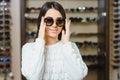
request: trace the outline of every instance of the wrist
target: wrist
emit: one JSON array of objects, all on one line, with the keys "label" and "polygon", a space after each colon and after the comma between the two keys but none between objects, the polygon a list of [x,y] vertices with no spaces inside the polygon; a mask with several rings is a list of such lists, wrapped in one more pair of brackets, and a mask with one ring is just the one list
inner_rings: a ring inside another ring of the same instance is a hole
[{"label": "wrist", "polygon": [[65,44],[69,42],[69,40],[65,40],[63,41],[62,39],[62,43]]}]

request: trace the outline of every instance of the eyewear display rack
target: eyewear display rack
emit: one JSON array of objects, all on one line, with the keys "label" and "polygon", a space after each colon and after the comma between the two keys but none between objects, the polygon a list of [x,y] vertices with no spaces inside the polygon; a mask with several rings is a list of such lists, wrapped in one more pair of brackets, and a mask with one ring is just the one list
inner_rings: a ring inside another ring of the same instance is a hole
[{"label": "eyewear display rack", "polygon": [[[84,80],[109,80],[109,16],[109,0],[55,0],[62,4],[65,9],[67,15],[67,19],[70,19],[72,23],[71,24],[71,31],[72,33],[70,39],[71,41],[75,42],[80,50],[83,59],[86,63],[89,69],[89,72],[87,76]],[[33,41],[36,35],[36,29],[37,25],[36,25],[38,14],[40,10],[41,5],[47,1],[50,1],[48,0],[25,0],[27,1],[22,0],[21,3],[21,48],[26,42]],[[24,76],[22,80],[25,80]]]},{"label": "eyewear display rack", "polygon": [[13,78],[12,74],[11,76],[8,75],[13,73],[11,71],[11,51],[10,36],[10,26],[11,22],[10,24],[11,17],[9,8],[10,6],[10,0],[0,0],[0,72],[1,78],[0,79],[2,79],[2,76],[4,80],[7,80],[8,78],[12,80]]},{"label": "eyewear display rack", "polygon": [[120,0],[111,0],[110,3],[110,74],[111,80],[114,80],[112,79],[116,80],[120,80]]}]

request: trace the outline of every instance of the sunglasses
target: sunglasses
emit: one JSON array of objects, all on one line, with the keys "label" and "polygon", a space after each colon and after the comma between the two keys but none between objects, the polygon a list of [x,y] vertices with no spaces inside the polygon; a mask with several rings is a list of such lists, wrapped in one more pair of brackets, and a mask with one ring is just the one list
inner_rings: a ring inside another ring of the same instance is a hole
[{"label": "sunglasses", "polygon": [[118,44],[120,41],[120,40],[114,40],[113,42],[114,44]]},{"label": "sunglasses", "polygon": [[6,40],[10,40],[10,37],[0,37],[0,41]]},{"label": "sunglasses", "polygon": [[114,19],[114,23],[119,23],[120,21],[120,19]]},{"label": "sunglasses", "polygon": [[10,30],[10,26],[0,26],[0,30],[5,30],[3,29],[7,30]]},{"label": "sunglasses", "polygon": [[0,12],[1,14],[4,10],[5,13],[10,13],[10,9],[7,7],[3,8],[0,8]]},{"label": "sunglasses", "polygon": [[10,2],[10,0],[0,0],[0,2],[5,1],[6,2]]},{"label": "sunglasses", "polygon": [[120,9],[118,8],[116,9],[114,9],[115,14],[116,13],[120,12]]},{"label": "sunglasses", "polygon": [[37,22],[37,19],[35,18],[27,18],[25,19],[29,22],[35,22],[33,23]]},{"label": "sunglasses", "polygon": [[7,63],[5,62],[10,62],[11,60],[11,58],[0,58],[0,62]]},{"label": "sunglasses", "polygon": [[114,30],[115,33],[119,33],[120,31],[120,30]]},{"label": "sunglasses", "polygon": [[120,38],[120,35],[115,35],[114,37],[116,38]]},{"label": "sunglasses", "polygon": [[114,0],[114,2],[119,2],[119,0]]},{"label": "sunglasses", "polygon": [[119,50],[115,50],[114,53],[119,54],[120,52]]},{"label": "sunglasses", "polygon": [[10,21],[8,20],[4,20],[6,21],[0,21],[0,24],[10,24]]},{"label": "sunglasses", "polygon": [[25,10],[26,14],[27,13],[33,12],[31,13],[39,12],[41,8],[42,7],[34,8],[36,7],[32,7],[28,8],[28,6]]},{"label": "sunglasses", "polygon": [[7,53],[10,52],[10,47],[5,47],[7,48],[1,47],[0,49],[0,53],[7,52]]},{"label": "sunglasses", "polygon": [[65,18],[60,17],[56,19],[56,21],[54,21],[54,19],[51,17],[46,17],[44,20],[44,21],[46,24],[46,26],[52,26],[54,22],[56,22],[57,27],[58,26],[61,27],[65,24]]},{"label": "sunglasses", "polygon": [[10,46],[10,42],[8,41],[4,42],[4,45],[2,40],[1,42],[0,40],[0,46]]},{"label": "sunglasses", "polygon": [[120,48],[120,45],[115,45],[114,48],[116,49]]},{"label": "sunglasses", "polygon": [[1,54],[0,52],[0,57],[10,57],[10,52],[2,52]]},{"label": "sunglasses", "polygon": [[0,15],[0,19],[4,18],[9,19],[11,18],[11,16],[7,14],[3,15]]},{"label": "sunglasses", "polygon": [[116,23],[115,28],[119,28],[120,26],[118,23],[117,25]]},{"label": "sunglasses", "polygon": [[10,36],[10,32],[0,32],[0,36],[1,36],[5,34],[6,36]]}]

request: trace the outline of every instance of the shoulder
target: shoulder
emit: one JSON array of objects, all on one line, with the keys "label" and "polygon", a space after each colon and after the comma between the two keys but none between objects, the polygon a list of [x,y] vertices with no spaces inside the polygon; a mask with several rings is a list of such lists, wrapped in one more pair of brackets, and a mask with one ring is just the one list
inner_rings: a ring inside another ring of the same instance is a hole
[{"label": "shoulder", "polygon": [[66,43],[62,43],[61,41],[61,44],[62,48],[69,48],[74,49],[72,48],[77,48],[76,43],[71,41],[70,41]]},{"label": "shoulder", "polygon": [[27,59],[31,57],[32,55],[32,53],[31,53],[33,49],[34,43],[35,42],[28,42],[30,43],[25,43],[22,47],[22,59],[26,59],[25,58]]},{"label": "shoulder", "polygon": [[30,50],[33,48],[34,44],[34,42],[27,42],[29,43],[25,43],[22,47],[22,50],[27,50],[25,49]]},{"label": "shoulder", "polygon": [[75,42],[70,41],[64,44],[62,42],[62,45],[74,46],[76,46]]}]

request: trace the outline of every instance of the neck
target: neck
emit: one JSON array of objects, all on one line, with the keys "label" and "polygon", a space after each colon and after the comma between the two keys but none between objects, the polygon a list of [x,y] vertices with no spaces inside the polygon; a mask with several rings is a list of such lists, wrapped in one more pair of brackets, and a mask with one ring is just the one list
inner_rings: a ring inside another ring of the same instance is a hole
[{"label": "neck", "polygon": [[50,45],[54,44],[58,42],[58,38],[47,37],[45,40],[46,44],[45,42],[45,45]]}]

